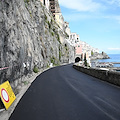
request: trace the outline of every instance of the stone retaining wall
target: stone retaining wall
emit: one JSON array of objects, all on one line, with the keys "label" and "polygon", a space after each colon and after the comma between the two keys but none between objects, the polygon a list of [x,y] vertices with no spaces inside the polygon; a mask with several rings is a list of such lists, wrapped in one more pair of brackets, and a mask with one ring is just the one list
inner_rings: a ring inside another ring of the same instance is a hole
[{"label": "stone retaining wall", "polygon": [[85,67],[87,68],[75,65],[73,65],[73,68],[77,69],[77,70],[92,76],[100,79],[104,81],[106,81],[110,83],[114,84],[118,86],[120,86],[120,73],[118,72],[109,71],[97,69],[95,68],[89,68]]}]

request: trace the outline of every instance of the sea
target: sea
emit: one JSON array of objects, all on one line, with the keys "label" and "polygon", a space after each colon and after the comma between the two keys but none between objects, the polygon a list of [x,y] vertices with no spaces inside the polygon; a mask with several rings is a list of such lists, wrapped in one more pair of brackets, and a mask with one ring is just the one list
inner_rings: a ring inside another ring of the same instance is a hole
[{"label": "sea", "polygon": [[[100,59],[94,61],[101,62],[120,62],[120,54],[109,54],[107,55],[111,58],[109,59]],[[113,68],[114,67],[120,67],[120,64],[114,64]]]}]

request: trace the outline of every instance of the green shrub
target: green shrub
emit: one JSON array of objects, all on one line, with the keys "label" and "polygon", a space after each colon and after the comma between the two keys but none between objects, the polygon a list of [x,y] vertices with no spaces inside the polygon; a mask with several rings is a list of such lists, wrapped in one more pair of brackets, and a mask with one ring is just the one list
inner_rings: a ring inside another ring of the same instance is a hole
[{"label": "green shrub", "polygon": [[53,31],[56,32],[55,28],[53,28]]},{"label": "green shrub", "polygon": [[47,67],[48,69],[50,66],[48,62]]},{"label": "green shrub", "polygon": [[95,55],[94,54],[92,50],[91,52],[91,56]]},{"label": "green shrub", "polygon": [[30,83],[28,81],[24,81],[22,82],[24,85],[28,85]]},{"label": "green shrub", "polygon": [[69,35],[65,32],[66,37],[69,38]]},{"label": "green shrub", "polygon": [[62,53],[59,49],[59,61],[61,59]]},{"label": "green shrub", "polygon": [[53,48],[51,46],[51,50],[53,53]]},{"label": "green shrub", "polygon": [[26,0],[28,4],[29,1],[30,0]]},{"label": "green shrub", "polygon": [[51,19],[51,24],[53,24],[53,19]]},{"label": "green shrub", "polygon": [[40,71],[38,69],[36,65],[33,69],[34,72],[37,73]]},{"label": "green shrub", "polygon": [[87,60],[84,60],[84,64],[87,68],[87,64],[88,66]]},{"label": "green shrub", "polygon": [[55,34],[57,35],[57,39],[60,44],[61,44],[60,39],[60,38],[59,34]]},{"label": "green shrub", "polygon": [[66,45],[65,49],[67,52],[69,50],[67,46]]},{"label": "green shrub", "polygon": [[48,22],[49,29],[51,29],[51,25],[49,21]]},{"label": "green shrub", "polygon": [[47,21],[47,16],[45,14],[45,21]]},{"label": "green shrub", "polygon": [[51,35],[54,36],[54,32],[51,32]]},{"label": "green shrub", "polygon": [[55,58],[53,57],[51,57],[50,61],[51,59],[51,63],[55,64]]},{"label": "green shrub", "polygon": [[25,3],[25,7],[28,9],[27,3]]},{"label": "green shrub", "polygon": [[31,19],[32,18],[32,14],[30,14]]},{"label": "green shrub", "polygon": [[29,3],[29,0],[24,0],[25,3]]},{"label": "green shrub", "polygon": [[59,58],[58,60],[57,58],[53,56],[54,57],[51,57],[50,61],[51,59],[51,64],[52,62],[54,66],[59,66],[60,64]]}]

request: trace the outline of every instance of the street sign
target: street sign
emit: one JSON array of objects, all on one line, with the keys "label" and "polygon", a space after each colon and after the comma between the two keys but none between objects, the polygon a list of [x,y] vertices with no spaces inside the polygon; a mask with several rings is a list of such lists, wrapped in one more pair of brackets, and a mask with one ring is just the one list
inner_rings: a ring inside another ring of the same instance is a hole
[{"label": "street sign", "polygon": [[8,107],[9,108],[16,98],[14,93],[10,85],[9,81],[8,81],[4,82],[4,83],[0,85],[0,96],[3,103],[7,111]]}]

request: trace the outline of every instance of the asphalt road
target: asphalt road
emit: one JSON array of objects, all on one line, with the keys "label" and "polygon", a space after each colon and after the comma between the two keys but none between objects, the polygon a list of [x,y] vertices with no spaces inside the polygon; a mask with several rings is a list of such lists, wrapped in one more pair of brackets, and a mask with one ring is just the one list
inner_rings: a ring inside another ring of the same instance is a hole
[{"label": "asphalt road", "polygon": [[24,95],[9,120],[120,120],[120,87],[117,87],[108,83],[95,78],[80,72],[71,67],[73,66],[71,65],[64,65],[66,66],[62,66],[54,68],[53,68],[45,72],[38,76],[26,93]]}]

